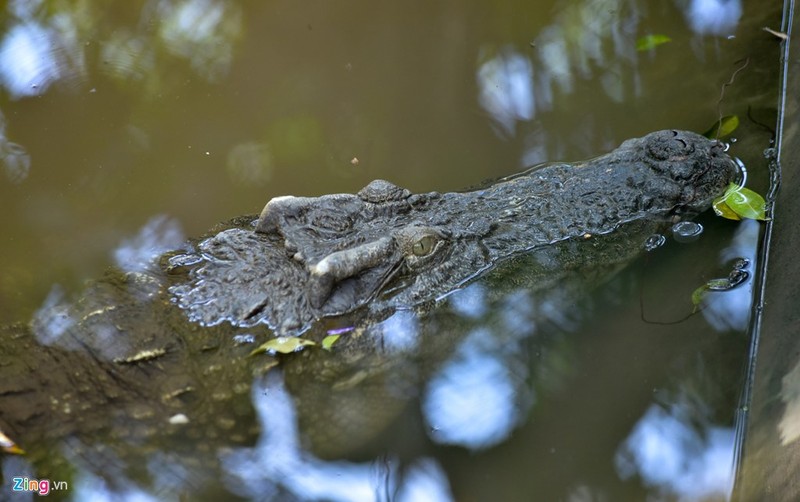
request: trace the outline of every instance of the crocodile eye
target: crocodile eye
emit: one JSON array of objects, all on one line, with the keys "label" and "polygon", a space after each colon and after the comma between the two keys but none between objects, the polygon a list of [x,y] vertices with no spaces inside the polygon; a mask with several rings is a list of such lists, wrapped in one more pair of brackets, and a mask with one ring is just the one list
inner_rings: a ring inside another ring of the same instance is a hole
[{"label": "crocodile eye", "polygon": [[413,254],[420,257],[425,256],[431,253],[435,247],[436,241],[435,236],[429,234],[423,236],[419,239],[413,244],[412,249]]}]

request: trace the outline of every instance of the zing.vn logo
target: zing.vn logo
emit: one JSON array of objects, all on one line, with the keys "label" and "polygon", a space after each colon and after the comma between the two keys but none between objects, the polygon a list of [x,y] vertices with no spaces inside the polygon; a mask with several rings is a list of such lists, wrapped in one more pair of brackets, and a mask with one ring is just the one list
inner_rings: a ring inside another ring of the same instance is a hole
[{"label": "zing.vn logo", "polygon": [[41,496],[45,496],[49,494],[51,490],[64,490],[68,489],[68,483],[65,481],[56,481],[54,482],[48,479],[43,479],[39,480],[35,479],[30,479],[26,477],[12,477],[12,491],[21,491],[34,492]]}]

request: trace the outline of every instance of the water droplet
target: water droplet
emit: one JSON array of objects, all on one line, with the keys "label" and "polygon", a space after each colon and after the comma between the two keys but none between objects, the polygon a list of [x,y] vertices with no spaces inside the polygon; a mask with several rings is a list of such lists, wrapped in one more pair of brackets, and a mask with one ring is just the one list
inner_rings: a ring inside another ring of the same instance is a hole
[{"label": "water droplet", "polygon": [[645,240],[644,246],[645,250],[650,252],[666,243],[666,239],[663,235],[659,234],[653,234]]},{"label": "water droplet", "polygon": [[672,228],[673,236],[676,241],[684,243],[696,241],[703,232],[703,226],[699,223],[687,221],[682,221],[675,224]]}]

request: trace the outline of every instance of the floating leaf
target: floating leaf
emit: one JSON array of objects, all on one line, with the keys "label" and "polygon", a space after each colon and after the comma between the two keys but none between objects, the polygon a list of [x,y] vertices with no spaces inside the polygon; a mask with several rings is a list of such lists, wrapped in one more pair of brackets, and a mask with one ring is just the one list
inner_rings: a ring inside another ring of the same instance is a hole
[{"label": "floating leaf", "polygon": [[704,284],[694,290],[691,296],[691,299],[693,307],[692,314],[696,313],[699,309],[699,306],[702,302],[708,289],[708,284]]},{"label": "floating leaf", "polygon": [[761,195],[745,187],[741,187],[734,183],[731,183],[722,196],[714,201],[713,206],[716,213],[720,216],[730,219],[738,220],[744,218],[759,220],[763,221],[766,220],[765,209],[765,201]]},{"label": "floating leaf", "polygon": [[335,335],[331,335],[327,336],[322,340],[321,344],[322,348],[326,350],[330,350],[333,344],[339,339],[341,335],[337,334]]},{"label": "floating leaf", "polygon": [[740,121],[737,115],[729,115],[723,117],[718,121],[708,130],[703,134],[706,138],[713,139],[721,138],[731,134],[739,125]]},{"label": "floating leaf", "polygon": [[754,219],[762,221],[766,219],[765,210],[765,201],[763,197],[757,193],[746,188],[742,187],[731,194],[727,203],[737,214],[744,218]]},{"label": "floating leaf", "polygon": [[692,313],[696,313],[699,309],[699,307],[708,291],[726,291],[731,289],[738,284],[732,284],[729,278],[718,278],[716,279],[712,279],[694,290],[691,296],[691,300],[693,305],[693,309]]},{"label": "floating leaf", "polygon": [[727,219],[734,220],[741,220],[741,216],[740,216],[731,208],[727,204],[724,199],[725,198],[720,197],[714,201],[713,206],[714,211],[717,215]]},{"label": "floating leaf", "polygon": [[644,51],[651,50],[658,46],[671,41],[671,38],[665,35],[661,34],[652,34],[639,38],[636,43],[636,51]]},{"label": "floating leaf", "polygon": [[268,341],[252,351],[250,355],[254,355],[262,352],[288,354],[302,350],[303,347],[317,345],[313,341],[297,337],[277,337]]}]

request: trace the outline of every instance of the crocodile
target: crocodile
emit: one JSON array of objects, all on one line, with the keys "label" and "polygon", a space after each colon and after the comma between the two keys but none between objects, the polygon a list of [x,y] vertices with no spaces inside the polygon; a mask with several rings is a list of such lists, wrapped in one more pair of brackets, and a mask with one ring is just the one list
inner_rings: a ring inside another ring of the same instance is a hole
[{"label": "crocodile", "polygon": [[373,312],[415,307],[450,293],[508,257],[563,240],[603,235],[631,221],[657,218],[666,219],[703,211],[730,181],[736,169],[721,144],[689,132],[661,131],[626,141],[611,153],[580,164],[557,163],[504,178],[484,187],[463,192],[414,194],[385,180],[375,180],[356,194],[337,194],[318,197],[277,197],[268,202],[253,227],[228,229],[199,244],[198,252],[172,257],[173,266],[193,265],[190,281],[170,289],[191,320],[210,326],[225,321],[237,326],[267,325],[279,334],[299,334],[319,319],[341,316],[368,304]]},{"label": "crocodile", "polygon": [[[111,444],[117,455],[129,450],[212,451],[215,447],[252,443],[260,432],[249,395],[254,378],[279,370],[296,399],[300,424],[307,427],[309,445],[321,456],[335,456],[381,432],[411,398],[413,387],[451,354],[468,325],[451,305],[461,292],[489,280],[488,317],[493,317],[511,292],[525,290],[535,298],[582,293],[640,255],[647,237],[673,223],[705,211],[736,177],[738,170],[722,144],[690,132],[667,130],[626,141],[612,152],[585,162],[544,165],[461,192],[416,194],[386,181],[375,180],[357,193],[310,197],[278,197],[269,201],[259,216],[245,216],[226,222],[183,248],[162,255],[148,270],[131,272],[113,270],[90,284],[78,300],[49,302],[31,322],[0,328],[0,432],[28,451],[33,461],[52,461],[52,445],[72,437],[74,449]],[[277,359],[250,355],[257,343],[278,336],[299,336],[318,341],[333,333],[343,333],[331,350],[308,350]],[[415,326],[413,348],[392,338],[405,318]],[[333,424],[328,430],[313,427],[318,422]]]}]

